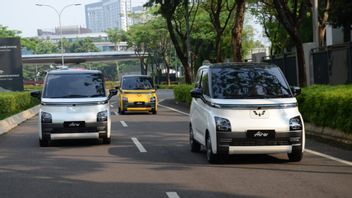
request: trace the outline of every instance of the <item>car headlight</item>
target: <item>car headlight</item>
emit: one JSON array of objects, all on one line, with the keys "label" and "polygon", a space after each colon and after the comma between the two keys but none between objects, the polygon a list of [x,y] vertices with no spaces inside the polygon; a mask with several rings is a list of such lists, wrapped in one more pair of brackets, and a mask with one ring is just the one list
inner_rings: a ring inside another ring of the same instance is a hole
[{"label": "car headlight", "polygon": [[122,101],[127,102],[128,102],[128,98],[126,97],[122,97]]},{"label": "car headlight", "polygon": [[100,122],[107,121],[108,114],[107,110],[103,111],[102,111],[97,114],[97,121]]},{"label": "car headlight", "polygon": [[43,111],[42,113],[41,111],[41,122],[44,123],[52,123],[52,115],[49,113]]},{"label": "car headlight", "polygon": [[216,131],[221,132],[231,132],[231,124],[229,120],[224,118],[219,117],[215,117],[216,129]]},{"label": "car headlight", "polygon": [[150,100],[150,102],[155,102],[156,100],[156,98],[155,97],[151,97]]},{"label": "car headlight", "polygon": [[297,116],[292,118],[289,120],[289,125],[290,131],[295,130],[302,130],[302,121],[300,117],[301,116]]}]

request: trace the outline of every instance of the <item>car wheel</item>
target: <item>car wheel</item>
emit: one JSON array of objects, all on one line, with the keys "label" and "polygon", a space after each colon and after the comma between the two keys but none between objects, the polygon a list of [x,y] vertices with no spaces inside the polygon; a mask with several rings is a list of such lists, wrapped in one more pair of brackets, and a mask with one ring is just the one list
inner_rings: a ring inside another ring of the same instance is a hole
[{"label": "car wheel", "polygon": [[48,147],[49,145],[49,141],[47,140],[43,140],[39,139],[39,143],[40,147]]},{"label": "car wheel", "polygon": [[103,144],[110,144],[111,142],[111,137],[109,138],[103,138]]},{"label": "car wheel", "polygon": [[209,163],[217,163],[218,161],[218,155],[213,153],[211,144],[211,140],[209,135],[207,135],[206,142],[206,151],[207,159]]},{"label": "car wheel", "polygon": [[293,153],[288,153],[288,157],[290,162],[298,162],[302,160],[303,158],[303,152],[300,151],[302,150],[297,150],[295,151],[295,150],[291,152]]},{"label": "car wheel", "polygon": [[189,130],[189,138],[190,142],[191,152],[199,152],[201,147],[201,146],[194,138],[194,136],[192,126],[190,123]]},{"label": "car wheel", "polygon": [[152,114],[157,114],[157,111],[156,110],[152,110]]}]

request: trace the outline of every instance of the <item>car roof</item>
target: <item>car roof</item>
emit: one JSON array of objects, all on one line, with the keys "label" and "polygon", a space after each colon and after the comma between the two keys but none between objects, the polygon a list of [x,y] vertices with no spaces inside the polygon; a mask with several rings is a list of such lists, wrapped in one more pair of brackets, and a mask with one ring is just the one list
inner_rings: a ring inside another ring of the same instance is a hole
[{"label": "car roof", "polygon": [[201,66],[199,69],[210,68],[210,69],[215,68],[246,68],[263,67],[268,68],[273,67],[277,67],[276,65],[268,63],[263,63],[239,62],[232,62],[228,63],[218,63]]},{"label": "car roof", "polygon": [[123,75],[122,78],[127,77],[150,77],[152,76],[146,75]]},{"label": "car roof", "polygon": [[98,70],[89,70],[73,69],[62,69],[60,70],[52,70],[47,73],[50,74],[101,74],[102,72]]}]

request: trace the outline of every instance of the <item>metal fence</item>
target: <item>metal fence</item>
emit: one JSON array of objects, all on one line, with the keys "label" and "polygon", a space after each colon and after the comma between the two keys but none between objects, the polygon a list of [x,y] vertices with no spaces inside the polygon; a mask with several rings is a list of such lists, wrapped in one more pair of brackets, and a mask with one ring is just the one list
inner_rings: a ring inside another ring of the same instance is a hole
[{"label": "metal fence", "polygon": [[284,74],[287,80],[290,85],[298,86],[298,70],[296,62],[296,58],[295,54],[285,54],[277,56],[279,55],[267,57],[262,61],[264,62],[271,63],[276,65],[280,67]]},{"label": "metal fence", "polygon": [[329,46],[328,47],[312,49],[311,54],[312,60],[313,74],[313,84],[329,84],[333,85],[351,83],[352,81],[352,42],[346,44]]}]

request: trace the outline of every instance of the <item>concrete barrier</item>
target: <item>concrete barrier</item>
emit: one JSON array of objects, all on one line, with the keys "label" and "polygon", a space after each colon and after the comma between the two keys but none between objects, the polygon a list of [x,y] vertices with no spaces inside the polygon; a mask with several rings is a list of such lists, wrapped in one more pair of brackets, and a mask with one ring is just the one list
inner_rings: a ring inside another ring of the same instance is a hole
[{"label": "concrete barrier", "polygon": [[0,135],[6,133],[26,120],[30,119],[31,118],[36,115],[39,111],[40,105],[38,105],[29,109],[19,113],[7,118],[0,121]]}]

